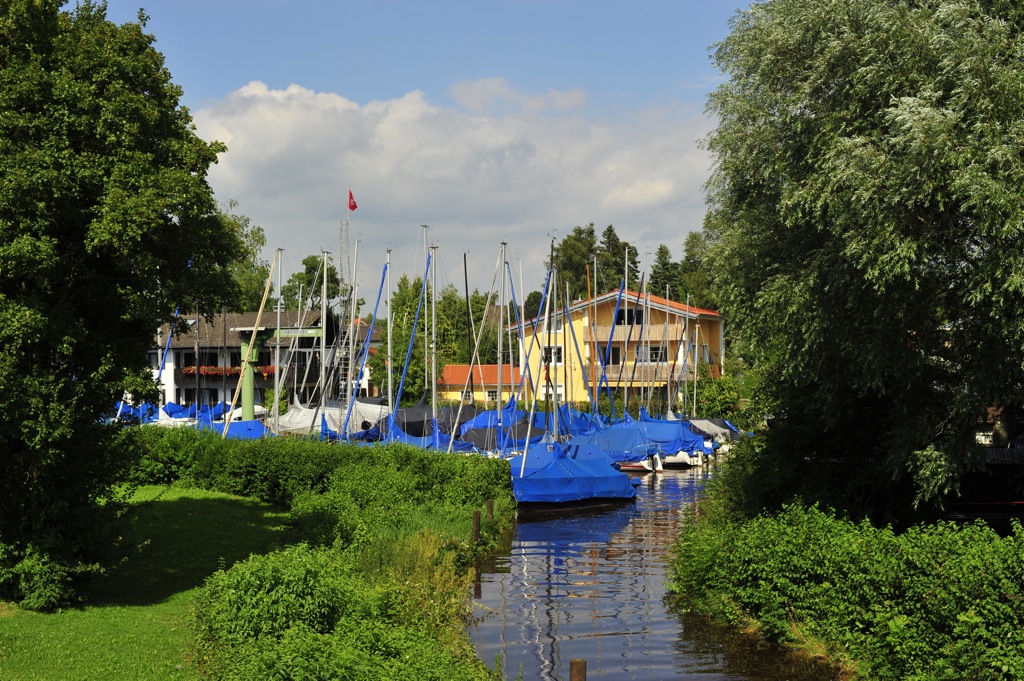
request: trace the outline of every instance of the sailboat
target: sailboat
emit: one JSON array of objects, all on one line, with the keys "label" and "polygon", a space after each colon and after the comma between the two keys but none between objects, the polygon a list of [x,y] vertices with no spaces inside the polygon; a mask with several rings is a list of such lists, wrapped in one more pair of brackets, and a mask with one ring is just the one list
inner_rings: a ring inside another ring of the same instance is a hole
[{"label": "sailboat", "polygon": [[[552,411],[551,439],[531,449],[528,445],[521,454],[511,459],[512,492],[520,512],[529,513],[576,509],[634,501],[639,482],[614,466],[607,453],[594,443],[578,442],[559,442],[558,407]],[[544,292],[545,310],[544,322],[546,334],[550,323],[550,310],[556,277],[552,269]],[[542,359],[545,365],[543,375],[550,378],[551,353],[544,353]],[[531,412],[536,408],[536,390],[531,405]],[[550,389],[549,396],[554,397],[558,393]]]}]

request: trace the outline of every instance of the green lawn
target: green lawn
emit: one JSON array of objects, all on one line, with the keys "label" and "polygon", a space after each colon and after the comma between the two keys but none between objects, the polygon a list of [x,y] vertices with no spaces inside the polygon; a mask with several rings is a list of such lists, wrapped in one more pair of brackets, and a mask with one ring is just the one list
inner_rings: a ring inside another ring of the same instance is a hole
[{"label": "green lawn", "polygon": [[0,605],[0,676],[4,681],[37,680],[159,680],[200,678],[187,662],[192,638],[185,622],[192,593],[209,574],[256,553],[265,553],[283,541],[283,512],[257,501],[193,489],[145,487],[137,493],[125,542],[129,555],[123,564],[84,591],[89,601],[85,607],[51,614],[32,613]]}]

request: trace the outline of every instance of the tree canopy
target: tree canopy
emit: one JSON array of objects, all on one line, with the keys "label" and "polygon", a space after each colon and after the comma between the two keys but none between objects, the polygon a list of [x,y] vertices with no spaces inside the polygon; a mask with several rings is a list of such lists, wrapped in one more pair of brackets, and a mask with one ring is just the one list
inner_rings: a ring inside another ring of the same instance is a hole
[{"label": "tree canopy", "polygon": [[[612,225],[608,225],[602,232],[601,241],[597,239],[594,223],[584,226],[577,226],[554,246],[553,263],[559,272],[560,290],[568,285],[570,297],[574,299],[587,298],[589,282],[590,294],[597,294],[618,289],[623,280],[623,276],[627,274],[627,286],[634,289],[640,284],[640,266],[636,247],[620,239]],[[528,317],[534,313],[528,309]]]},{"label": "tree canopy", "polygon": [[[302,259],[303,270],[292,274],[287,281],[281,288],[281,296],[286,306],[292,309],[299,309],[306,301],[310,301],[310,309],[318,309],[323,296],[325,264],[325,258],[321,255],[309,255]],[[326,259],[326,291],[328,301],[337,298],[341,293],[341,286],[338,272],[332,265],[332,258],[328,255]]]},{"label": "tree canopy", "polygon": [[262,227],[252,224],[250,218],[233,212],[237,207],[237,202],[230,201],[219,209],[219,216],[226,229],[234,231],[244,246],[242,255],[228,266],[237,285],[238,299],[234,306],[236,311],[243,312],[259,310],[270,268],[269,263],[260,256],[267,241]]},{"label": "tree canopy", "polygon": [[715,47],[714,60],[728,78],[709,98],[709,110],[720,122],[706,143],[716,163],[708,187],[710,210],[704,226],[724,311],[761,379],[757,395],[770,418],[763,457],[756,463],[765,504],[800,495],[884,515],[888,491],[921,502],[955,492],[962,474],[980,462],[973,431],[989,406],[1018,410],[1024,397],[1024,213],[1022,135],[1024,131],[1023,10],[1017,2],[966,0],[877,3],[854,0],[771,0],[734,16],[731,34]]},{"label": "tree canopy", "polygon": [[177,306],[199,304],[201,309],[218,310],[238,293],[229,265],[245,252],[238,231],[225,227],[205,175],[224,146],[200,140],[151,36],[144,32],[144,19],[118,26],[106,20],[104,7],[87,2],[63,13],[60,0],[11,0],[0,5],[0,245],[0,451],[0,598],[22,599],[33,607],[50,607],[65,600],[76,577],[94,569],[108,545],[100,535],[107,524],[97,514],[113,510],[112,488],[130,462],[129,452],[113,445],[103,421],[126,390],[137,398],[156,395],[146,358],[159,324],[172,321]]}]

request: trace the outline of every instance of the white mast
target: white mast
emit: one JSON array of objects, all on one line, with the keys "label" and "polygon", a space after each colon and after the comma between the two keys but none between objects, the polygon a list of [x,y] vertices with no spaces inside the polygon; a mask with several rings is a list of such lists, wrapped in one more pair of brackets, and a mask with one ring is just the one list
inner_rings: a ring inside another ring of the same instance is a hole
[{"label": "white mast", "polygon": [[[280,377],[281,373],[280,362],[280,346],[281,310],[283,303],[283,299],[281,295],[281,267],[278,270],[278,293],[276,323],[277,331],[275,341],[275,372],[274,370],[275,379],[273,412],[274,416],[274,432],[279,434],[280,390],[281,392]],[[278,248],[277,253],[278,259],[283,249]]]},{"label": "white mast", "polygon": [[431,395],[432,417],[436,421],[437,410],[436,343],[437,314],[436,305],[437,298],[436,279],[436,245],[431,245],[431,297],[432,313],[430,353],[431,363]]},{"label": "white mast", "polygon": [[327,261],[328,251],[322,251],[323,263],[322,269],[321,308],[321,332],[320,355],[320,411],[321,414],[325,413],[326,401],[326,318],[327,296]]},{"label": "white mast", "polygon": [[499,279],[499,309],[497,371],[497,410],[499,437],[503,423],[503,374],[503,340],[505,332],[503,325],[505,298],[506,248],[507,242],[502,241],[501,246],[501,259]]},{"label": "white mast", "polygon": [[394,410],[393,389],[393,381],[392,370],[393,366],[392,357],[392,320],[391,297],[391,272],[390,263],[391,249],[387,249],[386,253],[387,275],[387,334],[388,338],[386,367],[387,369],[387,389],[389,414],[392,414]]},{"label": "white mast", "polygon": [[356,301],[358,288],[356,284],[356,265],[358,258],[359,241],[357,240],[355,248],[355,256],[352,268],[352,283],[350,287],[350,303],[347,309],[347,315],[345,322],[348,327],[348,366],[346,374],[346,406],[351,403],[353,394],[352,388],[355,348],[355,339],[358,329],[354,319],[357,315]]}]

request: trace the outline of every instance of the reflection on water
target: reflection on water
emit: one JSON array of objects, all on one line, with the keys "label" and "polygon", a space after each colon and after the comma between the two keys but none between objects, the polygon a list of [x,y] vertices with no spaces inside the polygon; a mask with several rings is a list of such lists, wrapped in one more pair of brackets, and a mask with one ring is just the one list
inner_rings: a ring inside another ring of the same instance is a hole
[{"label": "reflection on water", "polygon": [[484,567],[474,594],[478,621],[469,629],[480,658],[491,665],[499,654],[504,677],[514,679],[521,671],[523,679],[568,680],[570,659],[586,659],[588,679],[674,679],[678,678],[775,680],[792,679],[816,680],[833,678],[819,668],[803,669],[774,647],[738,636],[695,617],[673,611],[665,600],[666,565],[671,544],[684,517],[683,509],[695,500],[708,473],[700,468],[644,474],[636,502],[603,512],[518,524],[510,549]]}]

